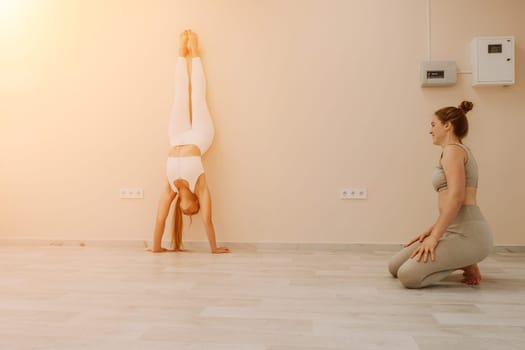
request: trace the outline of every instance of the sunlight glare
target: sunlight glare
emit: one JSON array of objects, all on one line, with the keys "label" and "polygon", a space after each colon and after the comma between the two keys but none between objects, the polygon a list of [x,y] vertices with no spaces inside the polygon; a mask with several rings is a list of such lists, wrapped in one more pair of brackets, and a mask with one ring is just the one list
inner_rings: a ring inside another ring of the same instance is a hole
[{"label": "sunlight glare", "polygon": [[16,19],[16,18],[20,13],[22,6],[22,1],[20,0],[0,0],[0,20],[12,19]]}]

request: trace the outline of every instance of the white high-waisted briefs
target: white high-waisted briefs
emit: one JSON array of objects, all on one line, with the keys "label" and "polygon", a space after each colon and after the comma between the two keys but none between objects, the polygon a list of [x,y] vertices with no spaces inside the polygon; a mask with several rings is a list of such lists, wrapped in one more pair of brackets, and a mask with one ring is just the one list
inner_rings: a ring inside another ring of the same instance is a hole
[{"label": "white high-waisted briefs", "polygon": [[199,177],[204,171],[204,170],[200,156],[192,156],[188,157],[168,157],[166,166],[167,170],[167,177],[171,187],[174,192],[178,192],[178,190],[174,184],[174,181],[178,179],[183,179],[187,181],[189,185],[189,189],[194,192],[196,183]]}]

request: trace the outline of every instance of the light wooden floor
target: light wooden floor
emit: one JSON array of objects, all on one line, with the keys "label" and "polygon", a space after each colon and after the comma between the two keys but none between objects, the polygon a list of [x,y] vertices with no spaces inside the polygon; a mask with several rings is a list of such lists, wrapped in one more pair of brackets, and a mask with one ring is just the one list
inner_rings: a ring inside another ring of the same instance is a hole
[{"label": "light wooden floor", "polygon": [[470,287],[458,284],[459,275],[453,276],[440,286],[419,290],[406,290],[387,273],[386,263],[392,252],[381,246],[325,247],[318,251],[308,246],[254,248],[249,245],[233,246],[234,254],[212,256],[202,247],[194,246],[192,252],[157,254],[145,252],[141,244],[101,245],[65,243],[61,245],[39,244],[28,245],[0,243],[0,350],[33,349],[67,350],[86,349],[134,349],[278,350],[349,349],[499,349],[525,349],[525,252],[502,252],[493,254],[480,265],[485,278],[481,287]]}]

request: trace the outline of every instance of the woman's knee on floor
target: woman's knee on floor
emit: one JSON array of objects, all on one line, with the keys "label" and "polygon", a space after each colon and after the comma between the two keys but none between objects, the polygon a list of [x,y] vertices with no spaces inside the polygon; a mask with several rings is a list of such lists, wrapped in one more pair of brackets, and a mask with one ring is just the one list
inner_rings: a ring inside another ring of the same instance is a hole
[{"label": "woman's knee on floor", "polygon": [[391,273],[393,277],[398,277],[398,272],[399,268],[409,260],[412,253],[416,248],[418,246],[414,245],[413,246],[407,247],[404,248],[391,257],[388,263],[388,269],[390,273]]},{"label": "woman's knee on floor", "polygon": [[399,268],[397,272],[397,276],[399,280],[403,285],[403,286],[407,288],[412,289],[422,288],[422,282],[424,278],[421,273],[420,269],[418,269],[416,264],[412,264],[409,262],[404,264]]},{"label": "woman's knee on floor", "polygon": [[392,276],[396,278],[398,277],[398,272],[400,265],[399,261],[397,259],[391,258],[388,264],[388,269]]}]

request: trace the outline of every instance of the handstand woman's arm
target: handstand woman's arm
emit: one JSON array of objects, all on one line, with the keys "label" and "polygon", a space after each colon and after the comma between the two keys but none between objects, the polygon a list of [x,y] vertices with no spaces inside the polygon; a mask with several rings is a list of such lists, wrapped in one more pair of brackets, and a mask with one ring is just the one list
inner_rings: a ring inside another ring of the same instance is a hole
[{"label": "handstand woman's arm", "polygon": [[216,254],[219,253],[228,253],[231,251],[226,247],[218,247],[216,241],[215,231],[212,219],[211,197],[206,181],[205,176],[206,175],[202,174],[199,179],[196,188],[195,192],[199,199],[201,213],[203,222],[207,235],[210,246],[211,252]]},{"label": "handstand woman's arm", "polygon": [[166,219],[169,213],[169,209],[171,205],[177,194],[171,190],[170,184],[166,182],[164,191],[161,195],[158,204],[157,216],[154,230],[153,241],[153,246],[151,250],[154,253],[170,251],[169,250],[161,246],[163,234],[164,232]]}]

